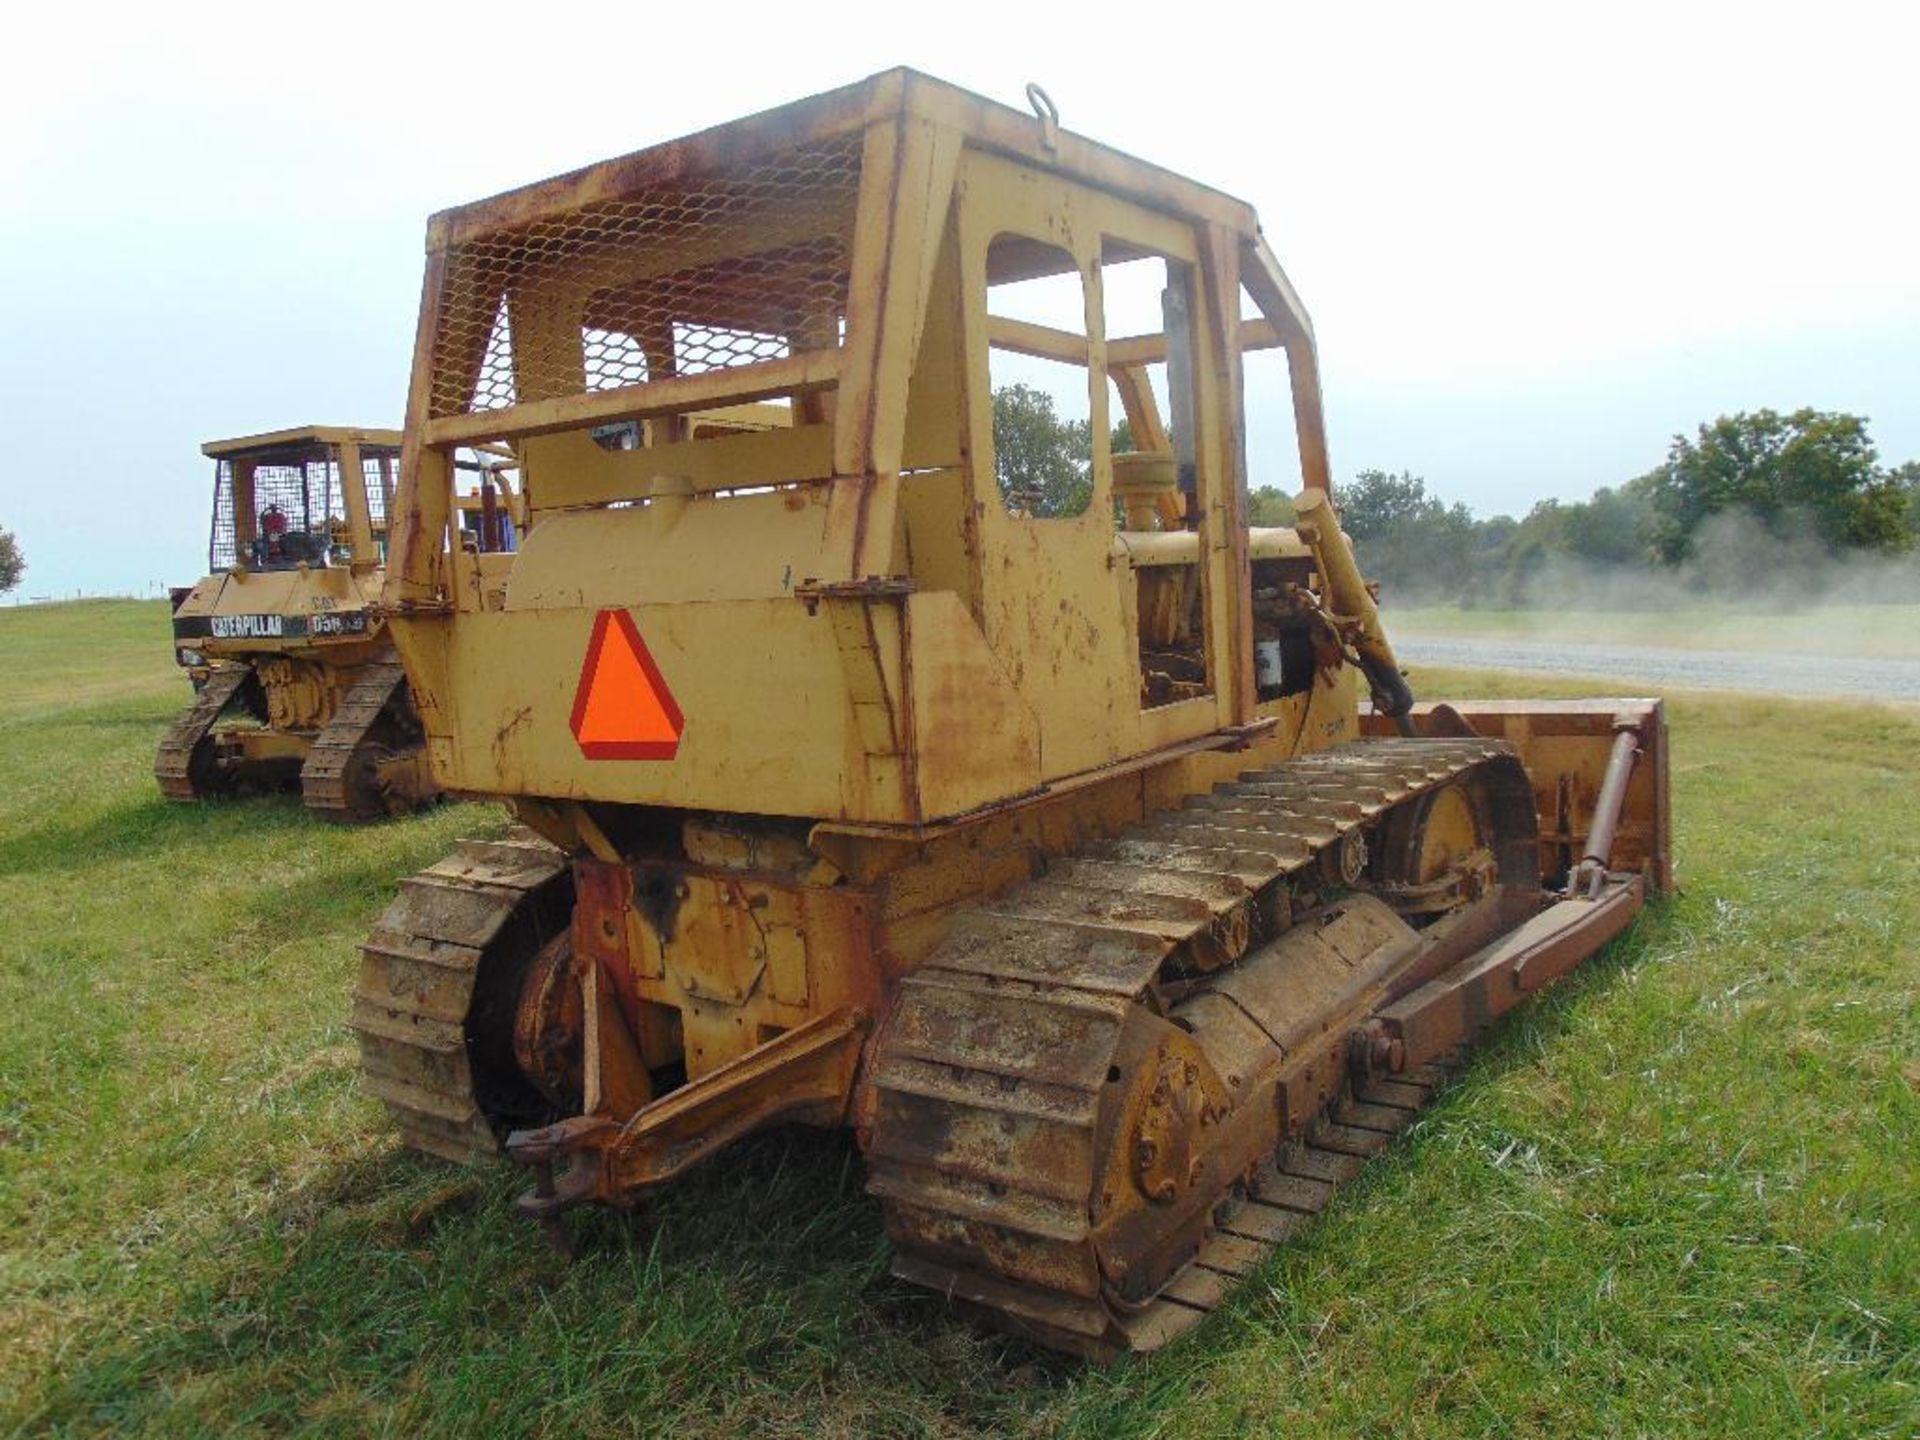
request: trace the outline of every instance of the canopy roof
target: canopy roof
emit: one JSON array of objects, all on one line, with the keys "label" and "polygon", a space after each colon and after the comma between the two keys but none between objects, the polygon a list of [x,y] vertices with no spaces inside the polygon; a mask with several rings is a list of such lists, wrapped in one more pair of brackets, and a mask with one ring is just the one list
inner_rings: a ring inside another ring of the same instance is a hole
[{"label": "canopy roof", "polygon": [[439,250],[503,228],[511,228],[626,195],[674,187],[694,177],[727,172],[783,150],[847,134],[891,115],[917,117],[960,130],[974,143],[1160,209],[1208,218],[1250,235],[1258,229],[1253,210],[1245,202],[1117,150],[1044,124],[1038,117],[906,68],[895,68],[850,85],[436,214],[429,223],[428,249]]},{"label": "canopy roof", "polygon": [[205,457],[221,459],[248,457],[336,446],[345,443],[356,443],[364,449],[399,449],[402,442],[401,431],[386,429],[309,425],[283,430],[227,439],[210,440],[201,447]]}]

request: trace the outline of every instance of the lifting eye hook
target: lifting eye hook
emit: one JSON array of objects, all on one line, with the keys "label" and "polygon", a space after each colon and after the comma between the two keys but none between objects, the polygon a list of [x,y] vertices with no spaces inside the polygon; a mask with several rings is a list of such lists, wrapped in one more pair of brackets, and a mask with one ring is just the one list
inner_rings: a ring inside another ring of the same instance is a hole
[{"label": "lifting eye hook", "polygon": [[1059,145],[1059,108],[1041,85],[1030,81],[1024,88],[1030,105],[1041,122],[1043,147],[1050,152],[1057,152]]}]

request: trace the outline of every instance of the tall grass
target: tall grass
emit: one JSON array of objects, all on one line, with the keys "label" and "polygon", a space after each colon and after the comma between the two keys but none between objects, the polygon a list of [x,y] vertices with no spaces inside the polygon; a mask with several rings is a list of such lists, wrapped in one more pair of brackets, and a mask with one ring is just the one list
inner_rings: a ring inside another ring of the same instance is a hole
[{"label": "tall grass", "polygon": [[[1090,1370],[969,1329],[934,1298],[890,1280],[878,1214],[847,1139],[794,1130],[750,1141],[632,1214],[579,1217],[579,1257],[565,1261],[509,1213],[518,1175],[451,1170],[404,1155],[357,1085],[344,1014],[357,941],[399,878],[499,817],[474,805],[353,832],[313,823],[289,799],[178,809],[160,801],[148,771],[159,732],[187,694],[167,655],[163,606],[126,603],[0,612],[0,1212],[0,1423],[33,1434],[721,1435],[1722,1434],[1912,1435],[1920,1425],[1920,964],[1920,715],[1889,709],[1682,696],[1674,705],[1681,896],[1496,1033],[1457,1087],[1197,1336],[1150,1361]],[[1504,677],[1428,677],[1435,694],[1550,689]]]}]

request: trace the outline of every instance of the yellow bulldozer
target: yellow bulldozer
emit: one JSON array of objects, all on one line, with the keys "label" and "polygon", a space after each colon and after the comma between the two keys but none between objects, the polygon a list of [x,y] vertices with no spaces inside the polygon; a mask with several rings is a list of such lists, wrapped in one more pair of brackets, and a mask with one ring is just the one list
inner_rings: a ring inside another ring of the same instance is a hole
[{"label": "yellow bulldozer", "polygon": [[[551,1228],[582,1202],[629,1205],[746,1133],[783,1121],[853,1128],[884,1214],[897,1273],[1047,1345],[1095,1356],[1154,1349],[1192,1325],[1417,1113],[1475,1033],[1614,938],[1671,881],[1665,720],[1659,700],[1416,704],[1334,506],[1309,318],[1245,203],[1062,130],[1044,95],[1032,116],[903,70],[433,217],[384,602],[441,784],[505,801],[520,825],[408,879],[365,943],[352,1012],[366,1083],[416,1149],[458,1159],[500,1148],[531,1172],[524,1212]],[[477,444],[511,453],[527,515],[516,550],[459,543],[457,456]],[[1292,473],[1254,476],[1299,487],[1295,525],[1250,528],[1245,416],[1292,416]],[[1249,393],[1247,359],[1285,357],[1282,393]]]},{"label": "yellow bulldozer", "polygon": [[395,431],[313,426],[206,443],[202,452],[216,464],[208,576],[172,593],[174,655],[193,681],[195,700],[167,731],[156,755],[156,777],[166,798],[184,803],[237,792],[299,787],[307,807],[330,818],[356,822],[410,809],[436,795],[403,671],[372,605],[379,592],[402,437]]}]

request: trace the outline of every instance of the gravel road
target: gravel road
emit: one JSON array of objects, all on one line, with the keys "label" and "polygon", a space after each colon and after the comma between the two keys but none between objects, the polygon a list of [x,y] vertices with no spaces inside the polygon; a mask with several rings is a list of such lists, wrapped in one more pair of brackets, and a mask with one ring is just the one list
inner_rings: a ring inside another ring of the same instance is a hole
[{"label": "gravel road", "polygon": [[1410,669],[1420,665],[1521,670],[1632,681],[1650,691],[1663,687],[1720,689],[1814,697],[1844,696],[1913,702],[1920,701],[1920,660],[1851,658],[1784,653],[1551,642],[1539,640],[1394,637],[1393,644],[1403,664]]}]

